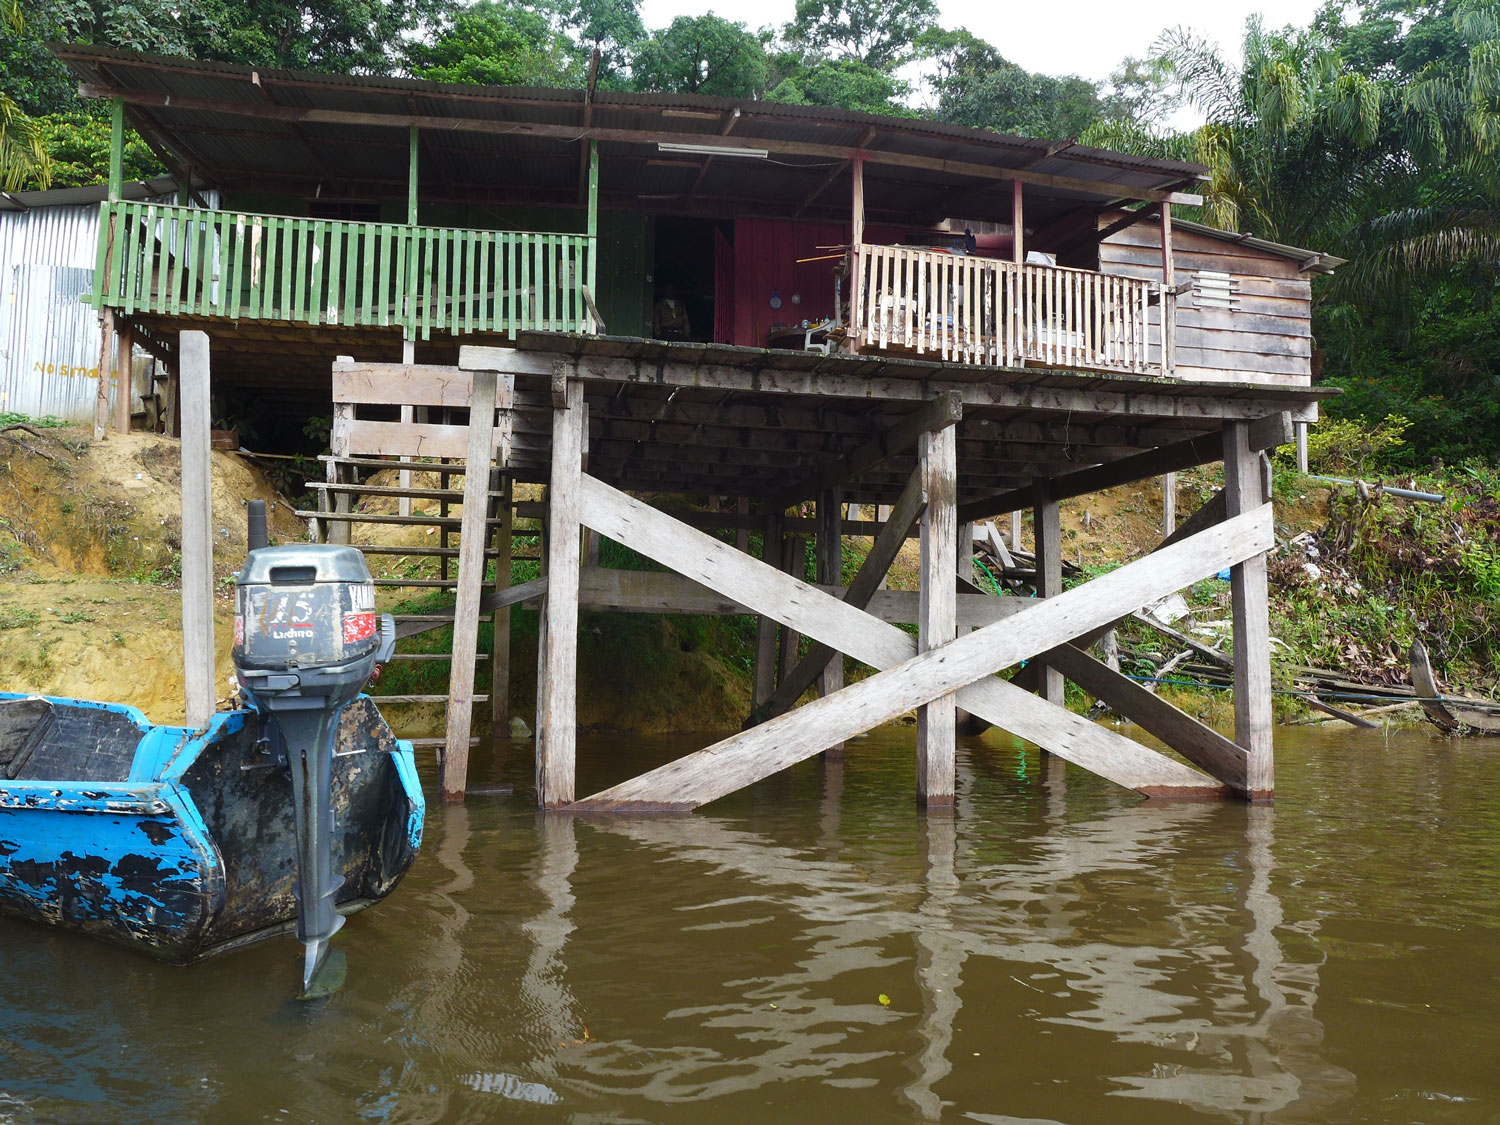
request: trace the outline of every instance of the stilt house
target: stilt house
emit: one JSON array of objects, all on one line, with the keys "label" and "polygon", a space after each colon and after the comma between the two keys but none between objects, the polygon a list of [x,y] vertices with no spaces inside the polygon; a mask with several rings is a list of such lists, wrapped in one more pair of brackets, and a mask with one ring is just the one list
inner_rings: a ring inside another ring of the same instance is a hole
[{"label": "stilt house", "polygon": [[[120,327],[171,364],[183,330],[208,334],[214,393],[334,418],[322,533],[339,536],[369,468],[446,457],[491,468],[465,477],[443,786],[452,799],[464,793],[479,615],[535,598],[543,609],[537,723],[538,801],[551,809],[694,808],[915,708],[917,791],[928,806],[952,803],[956,714],[966,712],[1143,794],[1268,798],[1273,791],[1265,553],[1273,544],[1266,450],[1289,440],[1328,393],[1311,385],[1310,277],[1338,260],[1173,218],[1199,201],[1200,166],[909,119],[682,95],[478,87],[264,70],[92,48],[58,47],[91,97],[110,99],[183,182],[204,182],[220,194],[217,211],[120,199],[118,162],[101,224],[93,293],[107,332]],[[756,725],[698,753],[589,797],[573,792],[578,609],[760,615]],[[1087,654],[1088,645],[1139,607],[1227,567],[1233,576],[1235,735],[1210,730]],[[1223,460],[1227,486],[1147,558],[1063,591],[1058,503],[1099,489]],[[975,535],[1018,546],[991,521],[1033,513],[1036,598],[986,596],[972,586]],[[508,582],[513,482],[546,483],[544,578],[513,588]],[[1130,717],[1177,752],[1163,755],[1062,708],[1064,677]],[[602,570],[583,544],[602,534],[670,567],[669,574]],[[915,533],[923,550],[921,593],[878,589],[897,548]],[[641,499],[663,493],[734,498],[728,509],[685,522]],[[850,585],[841,582],[841,539],[847,534],[874,536],[868,559]],[[509,641],[497,628],[490,705],[506,717]],[[878,671],[846,687],[839,652]],[[802,541],[817,540],[818,582],[801,573]],[[485,556],[501,558],[498,589],[484,590]]]}]

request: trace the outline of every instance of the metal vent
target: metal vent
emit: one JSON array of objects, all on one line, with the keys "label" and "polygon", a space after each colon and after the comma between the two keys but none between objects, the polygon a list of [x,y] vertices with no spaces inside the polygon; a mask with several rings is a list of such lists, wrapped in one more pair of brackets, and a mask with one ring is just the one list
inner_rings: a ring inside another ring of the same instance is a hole
[{"label": "metal vent", "polygon": [[1194,276],[1192,292],[1194,305],[1201,308],[1214,308],[1232,310],[1235,306],[1235,281],[1229,273],[1210,271],[1198,271]]}]

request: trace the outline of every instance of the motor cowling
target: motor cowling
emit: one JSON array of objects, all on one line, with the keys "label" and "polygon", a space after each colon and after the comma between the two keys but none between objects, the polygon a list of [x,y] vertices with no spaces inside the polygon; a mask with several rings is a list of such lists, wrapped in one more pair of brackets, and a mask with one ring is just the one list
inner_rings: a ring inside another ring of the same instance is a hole
[{"label": "motor cowling", "polygon": [[343,879],[335,875],[332,765],[339,714],[361,691],[378,665],[389,659],[396,643],[393,618],[375,613],[373,582],[362,554],[352,546],[288,545],[251,550],[237,581],[233,658],[241,691],[283,743],[292,783],[297,844],[297,936],[305,945],[303,985],[306,994],[326,955],[329,941],[343,923],[337,912],[337,893]]},{"label": "motor cowling", "polygon": [[257,706],[276,697],[311,696],[348,702],[358,695],[378,664],[388,661],[394,647],[394,624],[389,616],[375,613],[373,582],[362,553],[353,547],[305,544],[262,548],[250,552],[237,581],[233,657],[240,686]]}]

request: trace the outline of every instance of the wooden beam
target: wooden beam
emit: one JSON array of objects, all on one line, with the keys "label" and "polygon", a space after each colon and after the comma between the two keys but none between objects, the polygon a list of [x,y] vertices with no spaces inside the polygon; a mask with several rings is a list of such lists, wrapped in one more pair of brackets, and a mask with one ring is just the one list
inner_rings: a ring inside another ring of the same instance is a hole
[{"label": "wooden beam", "polygon": [[[1296,420],[1317,420],[1316,388],[1285,389],[1261,386],[1164,384],[1133,377],[1115,382],[1100,374],[1049,373],[1049,381],[1076,380],[1077,386],[1038,384],[997,369],[995,378],[980,378],[985,369],[973,367],[969,381],[941,381],[942,366],[900,359],[830,357],[812,367],[781,367],[773,360],[759,367],[706,363],[699,351],[686,349],[683,361],[601,356],[561,357],[558,353],[478,345],[460,345],[459,368],[551,377],[554,361],[562,361],[568,376],[618,391],[621,386],[680,387],[857,401],[926,402],[941,391],[959,390],[965,409],[996,407],[1043,412],[1114,415],[1155,423],[1171,418],[1204,423],[1215,430],[1223,419],[1255,420],[1286,411]],[[905,373],[905,378],[878,374],[885,365]],[[853,373],[867,363],[878,365],[875,372]],[[926,373],[920,378],[910,375],[914,367]]]},{"label": "wooden beam", "polygon": [[[948,646],[917,657],[913,637],[801,582],[741,556],[728,545],[685,526],[601,482],[583,478],[584,520],[589,526],[711,588],[724,591],[751,608],[836,647],[873,667],[889,669],[913,658],[933,672],[932,694],[910,700],[906,678],[878,675],[753,729],[783,732],[787,721],[808,713],[842,715],[854,728],[813,724],[797,727],[798,738],[776,750],[777,737],[751,746],[752,774],[762,776],[959,687],[958,706],[1019,736],[1041,743],[1057,742],[1056,754],[1125,786],[1149,793],[1218,792],[1218,784],[1113,732],[1028,695],[987,673],[1028,658],[1263,549],[1273,541],[1269,506],[1247,514],[1046,601],[1030,600],[1008,619],[958,638]],[[573,807],[601,810],[635,802],[689,807],[749,783],[726,759],[721,789],[713,795],[677,801],[655,783],[674,777],[671,766]],[[1033,649],[1034,631],[1013,629],[1014,623],[1031,614],[1048,640]],[[854,713],[871,721],[860,727],[836,701],[845,701],[856,691]],[[985,670],[967,677],[975,660]],[[707,752],[711,760],[725,742]],[[696,787],[699,769],[691,768]],[[877,691],[863,686],[878,681]],[[885,700],[883,690],[898,693]]]},{"label": "wooden beam", "polygon": [[545,682],[545,700],[539,699],[536,727],[537,799],[542,808],[556,808],[573,801],[575,779],[578,599],[580,560],[580,514],[584,419],[583,385],[569,380],[563,409],[555,409],[551,479],[548,487],[547,572],[550,583],[544,608],[544,643],[539,646],[538,667],[539,698]]},{"label": "wooden beam", "polygon": [[458,563],[458,581],[451,658],[441,790],[444,803],[462,802],[466,791],[480,608],[485,567],[484,552],[498,380],[494,373],[475,373],[472,385],[465,470],[463,511]]},{"label": "wooden beam", "polygon": [[112,427],[119,433],[129,433],[131,426],[131,411],[133,388],[133,356],[134,336],[132,324],[128,320],[120,318],[116,328],[115,371],[116,397]]},{"label": "wooden beam", "polygon": [[922,435],[954,426],[963,419],[963,405],[960,393],[950,390],[936,396],[930,403],[903,417],[888,429],[856,449],[847,456],[821,468],[818,472],[772,501],[772,507],[785,508],[800,503],[822,492],[871,470],[887,459],[914,447]]},{"label": "wooden beam", "polygon": [[[1274,792],[1274,754],[1268,606],[1268,583],[1265,551],[1251,555],[1231,568],[1231,598],[1233,630],[1235,740],[1247,753],[1246,790],[1254,800],[1270,800]],[[1248,424],[1231,422],[1224,430],[1224,455],[1226,523],[1246,512],[1268,504],[1270,493],[1263,478],[1262,457],[1253,447]]]},{"label": "wooden beam", "polygon": [[[590,56],[587,79],[585,84],[582,114],[582,125],[586,129],[591,125],[596,94],[601,56],[599,48],[595,45]],[[589,197],[589,169],[593,144],[590,140],[583,140],[581,144],[578,177],[578,195],[580,204],[587,204]]]},{"label": "wooden beam", "polygon": [[[1052,598],[1062,593],[1060,505],[1051,488],[1051,482],[1043,480],[1033,485],[1033,508],[1034,552],[1036,563],[1035,589],[1039,598]],[[1061,672],[1043,663],[1040,667],[1037,693],[1046,701],[1060,705],[1066,700]]]},{"label": "wooden beam", "polygon": [[[846,161],[833,166],[814,188],[805,196],[792,213],[792,219],[798,219],[808,207],[812,204],[841,176],[851,168],[852,161]],[[877,132],[876,127],[870,127],[856,143],[856,149],[863,149],[873,140]]]},{"label": "wooden beam", "polygon": [[[950,426],[920,435],[919,443],[920,460],[919,471],[926,502],[921,517],[921,573],[918,653],[928,653],[952,642],[956,635],[956,588],[954,577],[957,555],[957,523],[955,514],[957,483],[957,454],[954,428]],[[956,778],[956,694],[951,691],[917,708],[917,793],[919,803],[927,807],[951,807],[954,801]]]},{"label": "wooden beam", "polygon": [[1025,260],[1024,210],[1023,191],[1023,183],[1017,179],[1012,185],[1013,262],[1017,264],[1023,264]]},{"label": "wooden beam", "polygon": [[[816,544],[817,572],[818,582],[825,587],[842,588],[842,505],[836,490],[830,489],[818,493],[816,514],[818,521]],[[844,663],[841,655],[825,661],[818,678],[819,697],[831,696],[844,687]],[[826,758],[843,758],[844,744],[840,742],[828,746],[824,752]],[[795,669],[790,669],[787,676],[794,674]]]},{"label": "wooden beam", "polygon": [[[509,699],[511,680],[511,614],[508,609],[495,608],[493,612],[490,691],[492,738],[502,739],[508,736],[510,719]],[[496,552],[494,594],[503,594],[512,585],[513,543],[513,477],[506,471],[500,481],[500,495],[496,501],[499,519],[495,531]]]},{"label": "wooden beam", "polygon": [[[698,169],[696,177],[687,194],[689,199],[696,196],[714,161],[715,156],[709,155],[702,162]],[[719,130],[720,136],[726,136],[733,130],[741,115],[741,110],[737,107],[725,114]]]},{"label": "wooden beam", "polygon": [[215,711],[215,679],[213,593],[213,537],[210,398],[211,394],[209,337],[201,331],[180,332],[178,352],[182,419],[181,454],[181,533],[183,664],[185,696],[185,726],[195,730],[205,727]]},{"label": "wooden beam", "polygon": [[1047,667],[1057,669],[1084,690],[1165,743],[1188,760],[1243,795],[1246,788],[1246,752],[1242,747],[1178,709],[1156,694],[1071,645],[1063,645],[1046,653]]},{"label": "wooden beam", "polygon": [[[778,622],[769,616],[761,615],[758,620],[752,704],[752,711],[771,699],[776,688],[776,667]],[[764,523],[761,558],[765,565],[779,567],[783,549],[785,514],[778,511],[767,516]]]},{"label": "wooden beam", "polygon": [[[847,591],[841,591],[843,600],[856,608],[865,609],[905,542],[906,538],[926,505],[923,483],[919,474],[914,474],[896,503]],[[819,642],[752,715],[752,722],[760,722],[791,709],[811,685],[825,666],[839,654],[833,646]]]},{"label": "wooden beam", "polygon": [[[112,307],[104,306],[98,317],[100,336],[99,361],[94,409],[93,437],[96,442],[105,440],[110,417],[109,388],[112,362],[115,356],[114,335],[115,314]],[[108,237],[112,243],[114,236],[114,228],[111,222]]]},{"label": "wooden beam", "polygon": [[1066,634],[1104,625],[1126,606],[1140,606],[1266,548],[1274,541],[1270,508],[1265,506],[1053,598],[1032,601],[1007,620],[963,636],[942,647],[917,655],[913,638],[803,584],[733,560],[731,548],[673,523],[639,502],[587,478],[584,482],[584,518],[604,533],[670,566],[687,568],[696,580],[718,585],[796,628],[830,637],[861,660],[885,670],[842,691],[574,804],[575,811],[615,811],[646,808],[691,809],[735,790],[957,689],[959,706],[1017,734],[1059,744],[1058,755],[1143,792],[1219,793],[1223,787],[1205,776],[992,677],[992,672],[1043,653]]},{"label": "wooden beam", "polygon": [[[617,570],[610,568],[587,568],[580,578],[580,607],[583,611],[722,616],[754,615],[755,611],[729,596],[674,573]],[[1029,599],[960,593],[956,596],[959,628],[972,629],[998,621],[1022,609]],[[919,595],[917,591],[876,589],[865,604],[866,613],[878,620],[893,624],[916,625],[919,620]],[[832,655],[834,648],[820,644],[802,660],[786,680],[793,704],[816,682],[819,670],[813,657],[820,650]],[[815,590],[846,601],[853,588],[818,584]],[[789,709],[789,705],[763,709],[754,722]],[[442,626],[428,623],[401,623],[415,632]],[[527,602],[544,592],[546,579],[541,578],[542,587],[517,600]],[[487,598],[480,612],[490,608]]]},{"label": "wooden beam", "polygon": [[[1065,475],[1050,481],[1051,496],[1060,501],[1175,471],[1179,471],[1221,459],[1223,439],[1217,435],[1207,434],[1150,450],[1123,459]],[[960,520],[977,522],[1025,507],[1031,497],[1027,487],[960,504],[959,515]],[[1247,439],[1255,452],[1291,441],[1291,422],[1288,414],[1276,413],[1259,419],[1247,425]]]}]

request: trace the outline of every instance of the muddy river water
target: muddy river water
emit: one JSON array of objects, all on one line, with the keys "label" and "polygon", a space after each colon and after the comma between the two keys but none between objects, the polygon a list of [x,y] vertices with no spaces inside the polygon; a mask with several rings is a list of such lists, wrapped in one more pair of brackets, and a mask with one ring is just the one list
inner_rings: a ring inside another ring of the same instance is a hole
[{"label": "muddy river water", "polygon": [[[170,969],[82,939],[0,922],[0,1121],[751,1122],[1497,1122],[1500,1114],[1500,741],[1454,742],[1426,734],[1280,729],[1276,806],[1145,803],[996,732],[962,742],[956,813],[929,817],[915,808],[911,727],[885,729],[851,744],[842,766],[813,760],[691,817],[587,820],[540,816],[531,808],[529,745],[478,756],[476,784],[511,780],[517,793],[430,811],[422,856],[394,898],[351,921],[336,941],[349,961],[344,989],[324,1002],[291,1002],[300,951],[289,939],[186,969]],[[586,739],[578,768],[583,793],[704,743],[692,740]]]}]

